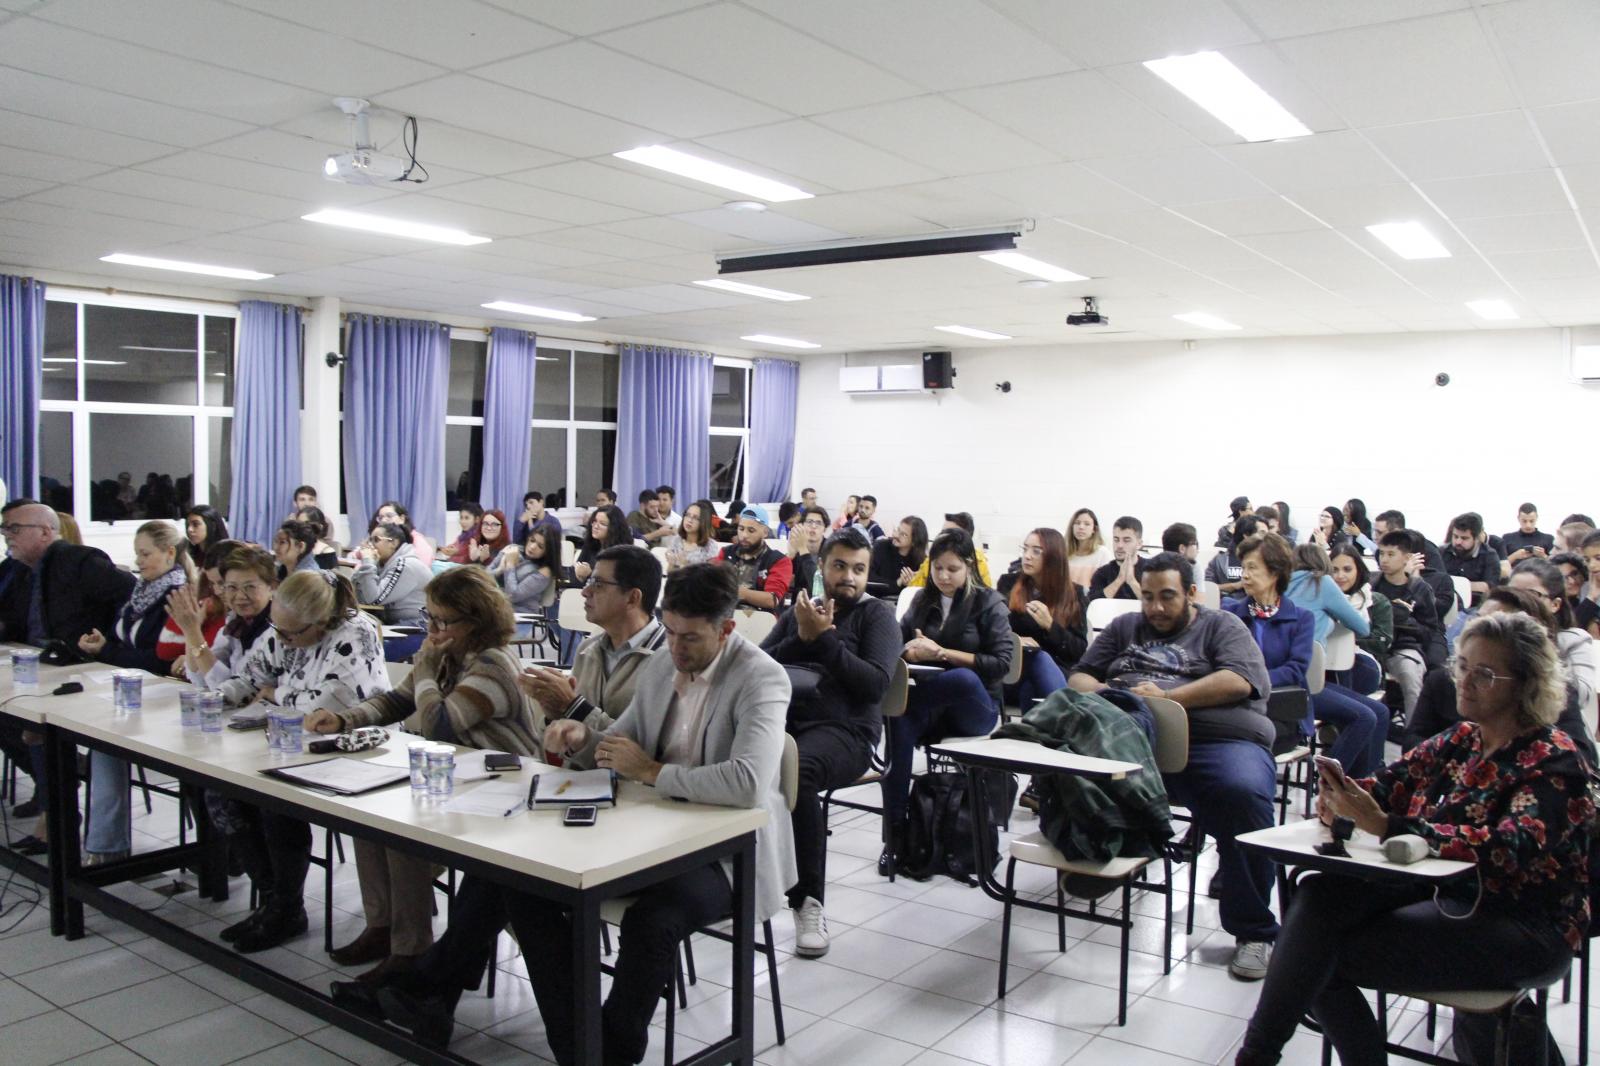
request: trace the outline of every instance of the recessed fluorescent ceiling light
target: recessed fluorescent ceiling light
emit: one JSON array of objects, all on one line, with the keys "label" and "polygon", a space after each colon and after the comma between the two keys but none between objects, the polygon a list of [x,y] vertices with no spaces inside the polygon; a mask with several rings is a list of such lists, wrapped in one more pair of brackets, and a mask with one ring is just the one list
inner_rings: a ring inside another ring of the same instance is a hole
[{"label": "recessed fluorescent ceiling light", "polygon": [[1144,62],[1146,67],[1226,125],[1246,141],[1264,141],[1306,136],[1312,132],[1226,58],[1214,50]]},{"label": "recessed fluorescent ceiling light", "polygon": [[407,221],[359,212],[336,209],[326,209],[302,216],[303,220],[388,235],[462,246],[489,243],[491,239],[454,228]]},{"label": "recessed fluorescent ceiling light", "polygon": [[697,280],[692,283],[701,286],[751,296],[780,301],[794,301],[809,300],[809,296],[733,281],[717,279]]},{"label": "recessed fluorescent ceiling light", "polygon": [[1237,330],[1243,328],[1238,325],[1212,314],[1204,312],[1190,312],[1173,315],[1174,318],[1189,324],[1215,330]]},{"label": "recessed fluorescent ceiling light", "polygon": [[1466,302],[1466,306],[1478,316],[1486,320],[1512,320],[1520,317],[1507,300],[1500,299],[1487,299]]},{"label": "recessed fluorescent ceiling light", "polygon": [[742,340],[754,343],[800,349],[820,349],[821,345],[807,341],[762,334],[741,336]]},{"label": "recessed fluorescent ceiling light", "polygon": [[993,263],[1052,282],[1088,281],[1086,277],[1015,251],[1003,251],[984,254],[979,257]]},{"label": "recessed fluorescent ceiling light", "polygon": [[[189,348],[130,345],[119,345],[120,350],[146,351],[189,354],[194,353],[197,349]],[[212,351],[207,354],[217,354]]]},{"label": "recessed fluorescent ceiling light", "polygon": [[616,157],[772,202],[781,202],[811,198],[812,194],[793,186],[659,145],[654,145],[613,153]]},{"label": "recessed fluorescent ceiling light", "polygon": [[[125,361],[113,360],[90,359],[86,358],[82,361],[87,365],[97,365],[118,366],[127,365]],[[58,363],[73,364],[79,361],[73,357],[42,357],[42,363]]]},{"label": "recessed fluorescent ceiling light", "polygon": [[597,321],[595,317],[573,312],[547,308],[506,301],[495,301],[482,304],[483,308],[564,321],[579,322]]},{"label": "recessed fluorescent ceiling light", "polygon": [[945,325],[933,327],[941,331],[980,339],[993,340],[1001,340],[1012,339],[1011,335],[960,325]]},{"label": "recessed fluorescent ceiling light", "polygon": [[1407,222],[1375,224],[1366,227],[1367,231],[1401,257],[1410,260],[1444,258],[1450,258],[1452,253],[1419,222]]},{"label": "recessed fluorescent ceiling light", "polygon": [[273,274],[245,269],[120,253],[114,253],[100,258],[104,262],[245,280],[263,280],[273,278]]}]

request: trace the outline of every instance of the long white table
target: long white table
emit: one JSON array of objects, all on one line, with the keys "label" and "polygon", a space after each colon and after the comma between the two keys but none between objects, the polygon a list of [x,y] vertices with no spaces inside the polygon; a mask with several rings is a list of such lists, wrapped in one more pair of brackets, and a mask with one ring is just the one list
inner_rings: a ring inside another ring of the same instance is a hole
[{"label": "long white table", "polygon": [[[165,869],[207,854],[200,891],[226,899],[226,877],[206,818],[196,817],[199,846],[84,869],[73,828],[77,816],[76,746],[87,746],[172,775],[185,783],[384,844],[560,904],[571,911],[579,931],[570,963],[578,982],[574,1016],[582,1063],[600,1061],[600,903],[720,859],[734,860],[734,1014],[732,1035],[688,1060],[704,1066],[753,1060],[754,837],[767,820],[766,811],[697,805],[668,800],[642,784],[623,782],[615,808],[603,808],[594,828],[565,828],[557,811],[520,812],[505,818],[446,812],[437,801],[414,797],[407,783],[357,796],[330,796],[263,774],[262,770],[318,758],[309,754],[287,758],[268,750],[264,731],[207,734],[181,727],[177,686],[147,677],[142,711],[118,712],[109,698],[110,686],[95,681],[109,666],[42,668],[40,684],[31,692],[0,677],[0,710],[43,728],[50,753],[50,876],[53,927],[71,938],[82,936],[84,902],[287,1000],[419,1062],[459,1062],[458,1057],[421,1048],[399,1031],[339,1010],[323,994],[296,984],[219,944],[170,925],[105,891],[106,884],[151,872],[152,863],[167,862]],[[62,680],[83,679],[85,693],[58,696],[48,694]],[[527,759],[516,778],[525,784],[539,766]],[[403,745],[410,735],[396,733],[392,744]]]}]

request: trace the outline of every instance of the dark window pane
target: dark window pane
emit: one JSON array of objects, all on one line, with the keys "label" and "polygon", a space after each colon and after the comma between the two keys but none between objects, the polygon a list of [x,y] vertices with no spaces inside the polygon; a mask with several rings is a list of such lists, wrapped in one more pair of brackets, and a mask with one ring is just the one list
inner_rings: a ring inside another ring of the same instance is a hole
[{"label": "dark window pane", "polygon": [[234,343],[236,322],[232,317],[206,316],[204,321],[205,339],[204,382],[204,404],[218,406],[232,406],[234,385]]},{"label": "dark window pane", "polygon": [[198,319],[195,315],[127,308],[87,305],[84,309],[85,399],[121,402],[184,404],[196,404]]},{"label": "dark window pane", "polygon": [[487,361],[487,342],[452,338],[450,345],[450,365],[447,408],[447,415],[482,417]]},{"label": "dark window pane", "polygon": [[[72,414],[65,412],[41,412],[39,424],[40,452],[41,501],[59,511],[71,512],[73,508],[72,495],[73,445],[72,436]],[[15,495],[23,495],[16,487],[12,487]]]},{"label": "dark window pane", "polygon": [[575,352],[574,420],[613,422],[617,421],[617,408],[619,385],[619,356],[615,353]]},{"label": "dark window pane", "polygon": [[566,488],[567,452],[567,429],[537,427],[532,430],[528,488],[549,496]]},{"label": "dark window pane", "polygon": [[43,395],[44,399],[77,400],[77,304],[48,300],[44,342]]},{"label": "dark window pane", "polygon": [[232,468],[231,443],[232,418],[208,418],[208,452],[210,460],[210,504],[225,517],[229,514]]},{"label": "dark window pane", "polygon": [[446,508],[454,512],[462,501],[478,502],[482,468],[482,427],[451,425],[446,427]]},{"label": "dark window pane", "polygon": [[742,460],[742,446],[744,437],[712,435],[710,439],[710,488],[711,498],[718,501],[730,501],[741,498],[743,481]]},{"label": "dark window pane", "polygon": [[713,377],[711,425],[715,427],[745,428],[745,400],[748,372],[742,368],[720,366],[714,368]]},{"label": "dark window pane", "polygon": [[611,488],[615,460],[616,432],[612,430],[577,429],[576,434],[576,484],[573,493],[569,494],[569,502],[576,506],[587,506],[592,503],[595,492],[602,488]]},{"label": "dark window pane", "polygon": [[566,350],[538,348],[535,386],[535,400],[533,418],[537,419],[566,421],[570,416],[570,365],[572,353]]},{"label": "dark window pane", "polygon": [[[91,516],[94,521],[109,521],[124,518],[179,518],[192,499],[194,419],[188,416],[139,415],[98,413],[90,414],[90,475],[93,482]],[[127,473],[136,492],[130,515],[117,503],[119,474]],[[136,457],[142,469],[129,467],[130,457]]]}]

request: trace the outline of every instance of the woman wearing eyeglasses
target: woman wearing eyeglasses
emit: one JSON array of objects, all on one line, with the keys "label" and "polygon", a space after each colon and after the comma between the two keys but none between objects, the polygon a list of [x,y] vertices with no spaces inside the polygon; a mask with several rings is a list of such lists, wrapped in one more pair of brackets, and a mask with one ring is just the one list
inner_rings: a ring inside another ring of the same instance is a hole
[{"label": "woman wearing eyeglasses", "polygon": [[[349,580],[334,571],[292,573],[277,589],[267,614],[270,631],[258,638],[236,674],[218,686],[230,708],[261,701],[309,714],[319,710],[342,711],[390,688],[382,645],[375,624],[357,609],[356,593]],[[309,825],[296,819],[264,810],[253,812],[260,820],[262,852],[243,851],[240,856],[262,901],[249,917],[220,933],[244,954],[275,947],[307,930],[302,890],[309,863],[311,836]]]},{"label": "woman wearing eyeglasses", "polygon": [[[507,647],[516,630],[511,606],[486,570],[467,566],[440,573],[427,588],[428,635],[409,674],[399,687],[344,710],[317,709],[306,718],[307,730],[331,734],[366,725],[390,725],[420,712],[420,732],[426,739],[540,758],[544,722],[537,706],[519,687],[520,664]],[[433,870],[431,861],[357,838],[354,846],[367,928],[353,941],[333,951],[331,957],[341,967],[381,963],[362,978],[371,981],[408,968],[432,943]]]},{"label": "woman wearing eyeglasses", "polygon": [[194,604],[200,616],[198,627],[203,642],[208,646],[224,624],[228,608],[220,590],[222,561],[231,553],[245,546],[243,542],[232,540],[219,540],[208,543],[199,557],[200,566],[195,586],[185,586],[175,591],[167,603],[167,617],[156,648],[157,654],[169,667],[170,675],[180,679],[187,679],[186,645],[187,639],[178,617],[179,600]]},{"label": "woman wearing eyeglasses", "polygon": [[468,546],[468,561],[482,565],[490,565],[510,543],[510,529],[503,512],[497,509],[489,509],[482,514],[477,530]]},{"label": "woman wearing eyeglasses", "polygon": [[1567,972],[1589,926],[1587,858],[1595,813],[1587,788],[1587,768],[1570,736],[1554,725],[1567,699],[1559,659],[1546,627],[1525,614],[1496,612],[1469,623],[1458,642],[1454,668],[1462,723],[1423,742],[1371,778],[1360,780],[1322,771],[1318,813],[1326,823],[1343,816],[1372,838],[1417,835],[1442,858],[1476,864],[1477,876],[1440,883],[1419,878],[1389,887],[1328,873],[1302,878],[1293,897],[1236,1064],[1273,1065],[1307,1012],[1317,1019],[1343,1063],[1384,1062],[1386,1034],[1375,1020],[1363,988],[1422,988],[1439,992],[1495,988],[1542,988]]},{"label": "woman wearing eyeglasses", "polygon": [[[433,576],[432,569],[418,558],[404,527],[397,524],[381,524],[375,527],[360,550],[358,563],[352,577],[360,603],[383,607],[382,621],[386,625],[422,626],[424,622],[424,590]],[[396,662],[408,659],[422,642],[423,635],[419,633],[391,638],[385,641],[386,658]]]}]

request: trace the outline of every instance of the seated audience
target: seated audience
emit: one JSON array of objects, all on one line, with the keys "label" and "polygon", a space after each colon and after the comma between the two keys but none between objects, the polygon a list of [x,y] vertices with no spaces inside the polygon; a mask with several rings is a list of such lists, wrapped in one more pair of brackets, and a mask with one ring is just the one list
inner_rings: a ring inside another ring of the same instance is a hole
[{"label": "seated audience", "polygon": [[658,496],[654,489],[647,489],[640,492],[638,499],[638,508],[626,516],[627,525],[635,538],[652,545],[666,537],[673,535],[675,531],[673,527],[662,521],[658,514]]},{"label": "seated audience", "polygon": [[[231,540],[219,540],[209,544],[197,560],[191,551],[191,561],[198,561],[194,584],[184,589],[196,602],[202,616],[200,625],[202,638],[208,645],[224,624],[227,609],[221,590],[221,563],[233,552],[245,546],[243,542]],[[156,649],[157,656],[168,668],[167,672],[180,679],[186,677],[187,667],[185,660],[186,637],[172,609],[173,601],[169,596],[168,612]]]},{"label": "seated audience", "polygon": [[[394,725],[417,713],[423,739],[540,758],[544,723],[519,685],[520,664],[507,646],[516,632],[511,606],[486,571],[470,566],[441,573],[427,588],[428,635],[410,672],[395,689],[373,695],[351,708],[314,710],[306,716],[305,727],[314,733],[342,733],[358,727]],[[354,848],[366,926],[354,940],[329,953],[340,967],[380,963],[364,977],[370,980],[398,969],[408,969],[432,943],[433,862],[356,836]],[[545,537],[543,528],[535,528],[531,536]]]},{"label": "seated audience", "polygon": [[[344,711],[390,688],[382,647],[375,624],[358,610],[353,585],[336,571],[293,573],[279,585],[270,608],[270,632],[256,641],[235,674],[218,686],[230,708],[261,700],[308,714],[315,710]],[[305,932],[307,923],[302,894],[310,857],[311,833],[306,822],[264,809],[233,803],[228,810],[239,822],[226,827],[236,852],[260,897],[260,906],[244,919],[218,934],[243,954],[267,950]]]},{"label": "seated audience", "polygon": [[184,512],[185,535],[189,545],[189,558],[197,561],[203,559],[208,546],[229,539],[226,522],[215,508],[205,505],[194,505]]},{"label": "seated audience", "polygon": [[1250,500],[1245,496],[1239,496],[1230,501],[1230,521],[1219,527],[1214,547],[1225,548],[1236,542],[1236,523],[1240,517],[1254,514]]},{"label": "seated audience", "polygon": [[477,526],[467,546],[467,562],[489,566],[510,543],[509,526],[502,511],[498,509],[487,509],[481,513]]},{"label": "seated audience", "polygon": [[1350,539],[1343,528],[1345,521],[1342,507],[1330,506],[1323,509],[1317,516],[1317,526],[1312,530],[1311,541],[1329,552]]},{"label": "seated audience", "polygon": [[1242,564],[1238,549],[1243,541],[1258,534],[1261,530],[1261,525],[1253,514],[1241,516],[1234,524],[1235,542],[1229,545],[1227,551],[1213,556],[1206,566],[1205,579],[1217,587],[1222,597],[1238,595],[1243,591]]},{"label": "seated audience", "polygon": [[1573,614],[1575,624],[1589,632],[1593,636],[1600,637],[1600,602],[1587,594],[1591,580],[1590,564],[1582,555],[1575,552],[1560,551],[1551,556],[1550,561],[1562,573],[1565,596]]},{"label": "seated audience", "polygon": [[[769,918],[782,906],[785,888],[796,881],[791,822],[779,780],[789,683],[781,667],[733,631],[732,614],[739,604],[733,574],[725,567],[701,564],[667,576],[662,619],[669,636],[670,654],[652,657],[642,669],[629,709],[603,734],[569,718],[555,722],[545,731],[545,748],[579,769],[597,765],[654,788],[662,796],[715,805],[766,809],[768,822],[756,835],[756,922]],[[675,971],[680,942],[698,928],[727,919],[734,901],[726,863],[691,870],[639,890],[623,919],[611,986],[602,1009],[603,1062],[636,1063],[645,1057],[650,1022]],[[476,922],[497,932],[508,916],[519,942],[537,954],[528,970],[549,1042],[557,1062],[574,1062],[577,1037],[571,1027],[575,991],[569,966],[537,964],[543,959],[567,959],[574,952],[572,918],[561,902],[529,897],[485,883],[473,891],[489,904],[455,902],[453,926]],[[433,968],[431,951],[413,972],[377,989],[376,997],[388,1018],[406,1027],[426,1046],[446,1045],[462,983],[458,972]],[[466,944],[481,943],[486,935],[476,929],[462,935]]]},{"label": "seated audience", "polygon": [[885,536],[884,530],[874,519],[878,502],[875,496],[863,495],[858,498],[857,512],[852,525],[866,534],[870,542],[875,543]]},{"label": "seated audience", "polygon": [[788,901],[795,914],[795,954],[803,959],[825,956],[830,946],[824,911],[825,866],[828,831],[818,793],[854,784],[866,772],[882,731],[881,703],[889,687],[903,643],[891,606],[866,594],[870,549],[865,533],[854,527],[829,535],[821,550],[822,603],[818,607],[809,595],[799,595],[762,644],[762,649],[788,670],[792,688],[786,726],[799,751],[798,799],[792,814],[797,880],[788,890]]},{"label": "seated audience", "polygon": [[1564,580],[1558,568],[1546,560],[1534,557],[1516,565],[1507,583],[1510,587],[1528,590],[1539,596],[1551,612],[1558,655],[1571,683],[1576,686],[1580,704],[1588,714],[1600,685],[1600,666],[1597,662],[1594,640],[1586,630],[1576,625],[1573,613],[1564,595]]},{"label": "seated audience", "polygon": [[560,554],[560,537],[551,533],[549,524],[535,522],[529,524],[522,545],[508,545],[490,569],[490,573],[499,583],[515,612],[537,614],[544,613],[546,596],[559,586]]},{"label": "seated audience", "polygon": [[589,517],[584,540],[578,552],[574,566],[574,573],[577,580],[582,583],[590,578],[594,561],[602,551],[610,547],[633,544],[633,537],[622,511],[614,505],[596,506]]},{"label": "seated audience", "polygon": [[[135,582],[107,634],[94,627],[78,638],[77,647],[82,656],[124,668],[165,675],[170,669],[155,651],[167,618],[167,601],[173,592],[193,581],[193,566],[187,554],[188,541],[169,522],[157,520],[141,524],[134,537]],[[129,763],[95,749],[88,757],[92,786],[84,848],[90,865],[128,857],[132,840]]]},{"label": "seated audience", "polygon": [[596,491],[594,498],[593,505],[596,509],[603,507],[616,505],[618,498],[616,491],[610,488],[603,488]]},{"label": "seated audience", "polygon": [[[423,534],[414,528],[408,510],[397,501],[386,501],[377,508],[368,524],[368,535],[380,524],[395,524],[403,528],[412,547],[414,555],[431,569],[436,554],[434,544]],[[360,563],[360,543],[345,557],[345,561],[352,564]]]},{"label": "seated audience", "polygon": [[657,517],[675,531],[681,522],[681,516],[675,511],[675,504],[676,492],[673,486],[664,484],[656,488],[657,502]]},{"label": "seated audience", "polygon": [[1356,545],[1346,544],[1334,552],[1329,561],[1330,575],[1351,606],[1368,624],[1368,633],[1356,636],[1357,652],[1355,663],[1345,675],[1335,678],[1344,686],[1357,693],[1369,694],[1381,691],[1384,677],[1382,665],[1387,659],[1393,642],[1394,626],[1392,608],[1387,598],[1372,589],[1370,575],[1364,559]]},{"label": "seated audience", "polygon": [[1142,522],[1131,516],[1121,516],[1113,524],[1112,542],[1113,560],[1096,570],[1091,580],[1089,600],[1102,599],[1140,599],[1140,579],[1147,564],[1139,555],[1142,544]]},{"label": "seated audience", "polygon": [[[931,543],[928,560],[933,584],[923,588],[901,620],[902,656],[909,664],[938,666],[939,672],[919,672],[909,695],[904,716],[890,719],[887,752],[888,767],[882,783],[885,822],[889,830],[888,846],[897,855],[902,844],[915,745],[952,735],[973,736],[991,733],[999,717],[1001,681],[1009,671],[1014,648],[1006,605],[997,592],[978,583],[975,547],[964,530],[945,530]],[[888,875],[888,853],[879,859],[880,874]]]},{"label": "seated audience", "polygon": [[800,506],[792,502],[786,501],[780,504],[778,512],[778,523],[774,531],[775,539],[789,540],[800,521]]},{"label": "seated audience", "polygon": [[904,518],[897,524],[893,533],[872,545],[872,558],[869,570],[869,582],[875,585],[904,587],[910,583],[926,560],[929,537],[926,525],[920,517],[913,515]]},{"label": "seated audience", "polygon": [[1005,702],[1026,712],[1033,703],[1066,686],[1066,674],[1071,671],[1087,646],[1087,629],[1082,605],[1066,566],[1065,538],[1055,529],[1043,527],[1031,531],[1023,541],[1020,570],[1001,576],[996,591],[1007,606],[1010,630],[1022,639],[1024,659],[1021,677],[1016,685],[1004,687]]},{"label": "seated audience", "polygon": [[829,533],[829,520],[825,511],[819,508],[804,513],[790,541],[792,572],[789,597],[796,600],[804,596],[816,597],[823,595],[820,580],[820,550]]},{"label": "seated audience", "polygon": [[206,612],[195,591],[186,586],[175,589],[168,601],[168,613],[180,628],[184,641],[185,676],[201,688],[217,688],[241,668],[245,657],[269,628],[268,610],[277,582],[276,564],[270,553],[256,547],[236,542],[237,546],[216,564],[221,580],[212,587],[226,612],[222,626],[212,634],[206,633]]},{"label": "seated audience", "polygon": [[1276,508],[1270,505],[1264,505],[1255,509],[1253,516],[1257,522],[1257,531],[1263,533],[1279,533],[1279,520]]},{"label": "seated audience", "polygon": [[317,538],[312,553],[318,566],[323,569],[333,569],[337,567],[339,556],[338,545],[331,540],[331,525],[324,513],[314,505],[298,509],[295,518],[308,524],[313,530]]},{"label": "seated audience", "polygon": [[1106,544],[1095,512],[1087,508],[1080,508],[1074,512],[1069,521],[1066,534],[1069,572],[1074,585],[1087,591],[1096,570],[1112,560],[1111,550]]},{"label": "seated audience", "polygon": [[[372,533],[360,551],[360,561],[351,576],[360,604],[382,607],[382,621],[385,626],[417,626],[425,624],[425,590],[433,576],[432,569],[417,558],[403,528],[394,524],[381,524]],[[408,659],[422,643],[423,635],[418,634],[388,638],[385,642],[385,657],[395,662]]]},{"label": "seated audience", "polygon": [[1270,859],[1235,845],[1237,835],[1273,825],[1277,770],[1271,752],[1275,729],[1265,711],[1271,684],[1263,657],[1248,628],[1234,615],[1198,605],[1191,566],[1179,556],[1165,552],[1151,559],[1141,582],[1142,611],[1117,616],[1089,647],[1068,683],[1077,691],[1096,692],[1110,685],[1144,696],[1164,696],[1186,708],[1189,725],[1189,759],[1184,771],[1163,776],[1172,801],[1190,808],[1218,844],[1220,917],[1223,929],[1236,939],[1229,972],[1244,980],[1261,979],[1279,928],[1270,906],[1275,867]]},{"label": "seated audience", "polygon": [[1403,712],[1408,718],[1414,709],[1426,670],[1444,665],[1445,659],[1442,618],[1431,588],[1409,571],[1412,556],[1420,546],[1420,535],[1402,528],[1385,533],[1380,539],[1377,559],[1380,573],[1373,583],[1373,591],[1384,596],[1391,604],[1394,634],[1388,657],[1383,664],[1386,674],[1397,682],[1401,691]]},{"label": "seated audience", "polygon": [[[1243,595],[1224,602],[1221,609],[1238,617],[1249,629],[1262,654],[1273,689],[1305,688],[1313,654],[1315,623],[1314,615],[1285,596],[1291,577],[1293,556],[1286,541],[1272,534],[1256,534],[1238,545],[1242,563]],[[1313,718],[1308,704],[1305,722],[1291,732],[1279,727],[1273,750],[1288,750],[1310,735]]]},{"label": "seated audience", "polygon": [[1548,559],[1554,552],[1554,536],[1538,530],[1538,509],[1534,503],[1524,502],[1519,506],[1517,515],[1518,529],[1502,536],[1501,540],[1507,552],[1502,568],[1502,575],[1509,578],[1512,567],[1529,558]]},{"label": "seated audience", "polygon": [[467,501],[458,503],[458,524],[460,531],[452,545],[444,554],[448,561],[460,564],[471,563],[471,548],[477,537],[479,524],[484,514],[484,510],[478,503]]},{"label": "seated audience", "polygon": [[745,506],[740,513],[736,539],[723,550],[717,561],[734,573],[740,604],[761,610],[778,611],[789,592],[793,574],[793,562],[783,553],[765,544],[770,528],[769,519],[765,508],[757,504]]},{"label": "seated audience", "polygon": [[1280,500],[1273,503],[1274,510],[1276,511],[1279,527],[1276,531],[1292,544],[1299,543],[1298,532],[1292,525],[1289,505],[1285,502]]},{"label": "seated audience", "polygon": [[722,549],[712,538],[712,520],[714,516],[714,508],[710,500],[700,499],[686,507],[676,537],[668,539],[666,543],[667,567],[669,571],[714,560]]},{"label": "seated audience", "polygon": [[314,486],[308,485],[300,485],[293,492],[293,511],[297,512],[307,507],[314,507],[319,505],[318,493]]},{"label": "seated audience", "polygon": [[549,530],[553,543],[559,543],[563,535],[563,528],[558,517],[546,509],[546,499],[539,491],[528,491],[523,498],[523,509],[516,524],[514,532],[514,544],[526,544],[528,530],[535,526],[542,526]]},{"label": "seated audience", "polygon": [[1373,526],[1367,515],[1367,508],[1363,500],[1359,498],[1348,499],[1342,509],[1342,531],[1365,552],[1372,553],[1376,548],[1376,543],[1373,539]]},{"label": "seated audience", "polygon": [[1369,618],[1356,608],[1332,576],[1332,564],[1329,554],[1314,542],[1293,549],[1293,571],[1285,596],[1313,614],[1314,639],[1325,646],[1335,623],[1353,631],[1358,638],[1369,635]]},{"label": "seated audience", "polygon": [[740,516],[747,506],[744,500],[734,500],[729,503],[724,517],[720,519],[714,527],[714,537],[722,543],[732,543],[735,537]]},{"label": "seated audience", "polygon": [[1558,551],[1579,551],[1583,540],[1597,528],[1594,521],[1589,516],[1579,513],[1575,513],[1566,517],[1558,528],[1555,540],[1555,546]]},{"label": "seated audience", "polygon": [[1476,606],[1491,588],[1499,584],[1501,579],[1501,561],[1492,548],[1482,542],[1484,534],[1481,517],[1474,513],[1463,513],[1452,520],[1450,531],[1450,544],[1444,553],[1446,571],[1453,577],[1464,577],[1469,581],[1471,590],[1471,606]]},{"label": "seated audience", "polygon": [[[975,543],[975,525],[972,515],[967,512],[953,512],[944,515],[942,530],[958,529],[966,533],[970,539],[974,539],[974,551],[977,564],[977,579],[983,586],[992,588],[993,585],[985,551]],[[923,587],[927,585],[929,573],[929,560],[926,556],[910,580],[905,582],[905,587]]]},{"label": "seated audience", "polygon": [[1270,970],[1237,1058],[1239,1066],[1273,1065],[1307,1013],[1317,1018],[1342,1063],[1385,1062],[1387,1033],[1377,1024],[1363,988],[1425,988],[1439,991],[1543,986],[1565,974],[1588,931],[1588,853],[1594,817],[1584,765],[1570,737],[1553,726],[1564,702],[1555,648],[1534,618],[1498,613],[1474,620],[1463,633],[1455,666],[1462,724],[1423,743],[1366,781],[1322,773],[1318,815],[1325,821],[1345,816],[1374,838],[1419,834],[1442,858],[1479,864],[1485,875],[1438,884],[1419,880],[1385,886],[1327,873],[1300,880]]},{"label": "seated audience", "polygon": [[274,534],[272,550],[279,566],[280,581],[290,573],[304,571],[319,571],[323,569],[318,563],[315,554],[317,539],[315,530],[309,523],[296,519],[289,519],[282,523]]},{"label": "seated audience", "polygon": [[839,516],[834,520],[833,527],[836,530],[855,524],[859,503],[859,497],[855,495],[849,495],[841,506]]},{"label": "seated audience", "polygon": [[1193,566],[1197,563],[1199,547],[1197,530],[1193,526],[1186,523],[1174,523],[1164,530],[1162,536],[1162,551],[1174,552],[1183,556]]},{"label": "seated audience", "polygon": [[800,505],[805,509],[809,510],[818,506],[816,489],[812,487],[804,487],[800,493]]}]

